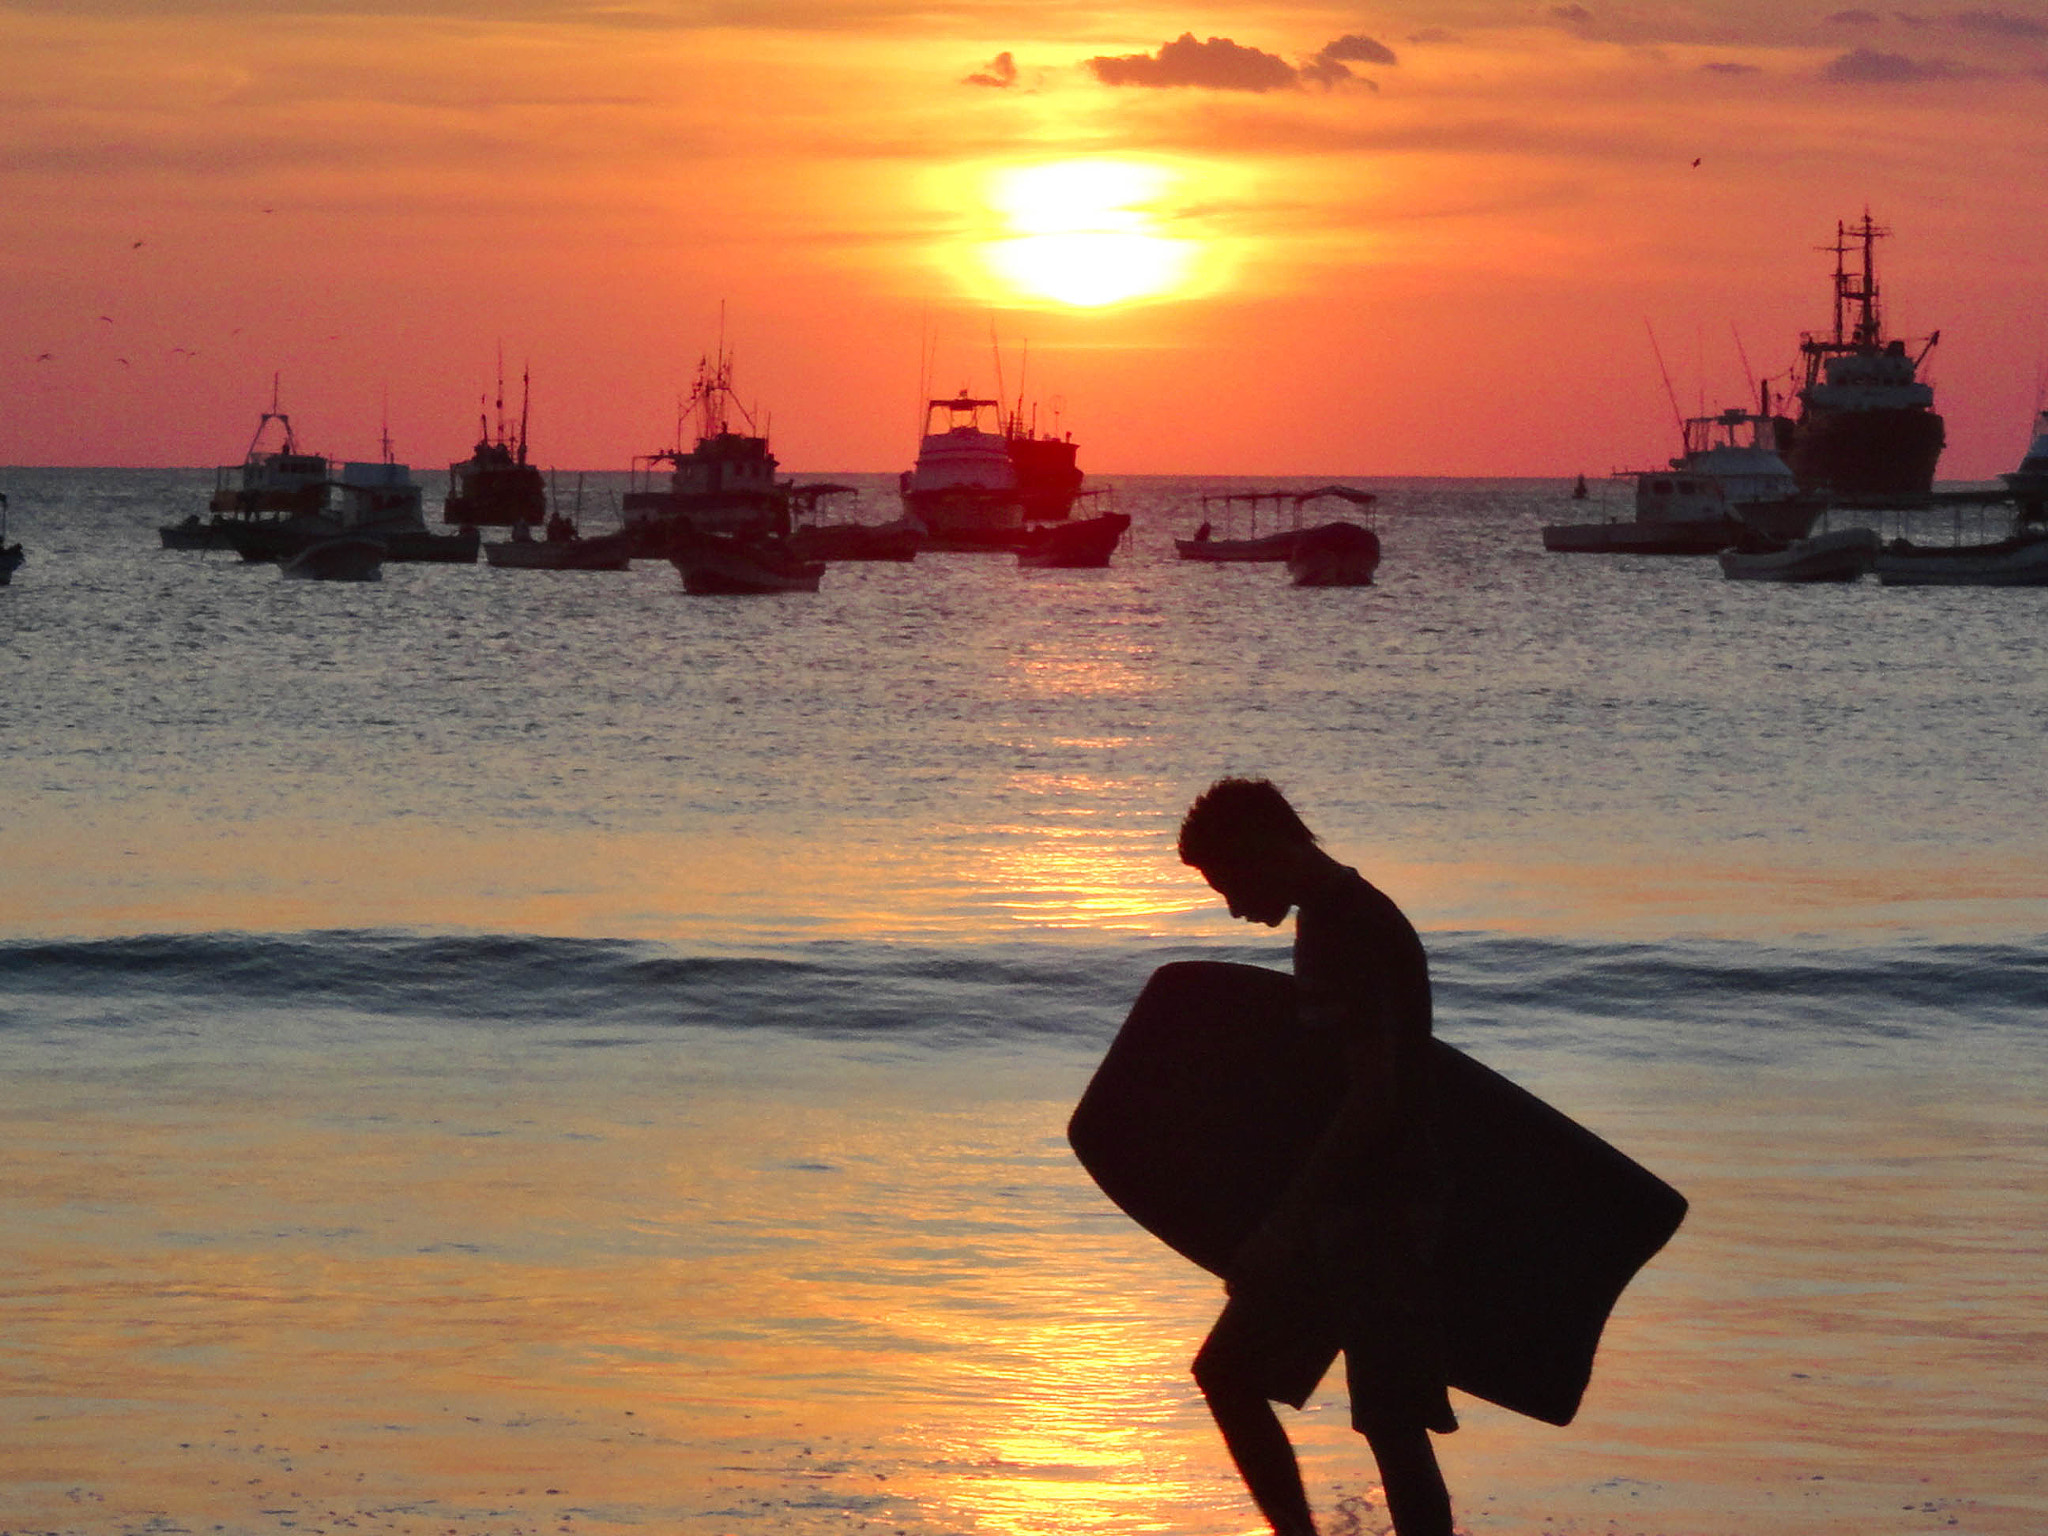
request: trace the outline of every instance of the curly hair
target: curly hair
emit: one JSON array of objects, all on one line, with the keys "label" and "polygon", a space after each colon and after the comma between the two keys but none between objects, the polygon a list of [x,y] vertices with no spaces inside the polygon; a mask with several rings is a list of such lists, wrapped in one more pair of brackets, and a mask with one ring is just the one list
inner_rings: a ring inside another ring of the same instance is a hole
[{"label": "curly hair", "polygon": [[1312,844],[1318,841],[1281,792],[1269,780],[1228,777],[1217,780],[1192,803],[1180,825],[1177,850],[1183,863],[1205,869],[1238,853],[1248,842],[1272,840]]}]

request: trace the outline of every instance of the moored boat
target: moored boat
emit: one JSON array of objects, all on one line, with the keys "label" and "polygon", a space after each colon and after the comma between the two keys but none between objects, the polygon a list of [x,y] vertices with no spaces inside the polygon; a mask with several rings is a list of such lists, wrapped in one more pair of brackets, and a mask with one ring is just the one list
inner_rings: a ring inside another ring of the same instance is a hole
[{"label": "moored boat", "polygon": [[483,544],[485,562],[495,568],[614,572],[629,570],[636,543],[635,535],[623,529],[607,535],[583,536],[567,517],[550,518],[545,539],[534,539],[524,525],[515,525],[511,539]]},{"label": "moored boat", "polygon": [[817,521],[820,505],[834,497],[858,494],[856,487],[828,482],[818,482],[791,486],[792,528],[789,538],[790,547],[802,560],[834,562],[876,561],[899,562],[913,561],[924,542],[921,531],[906,520],[877,524],[854,521],[827,522]]},{"label": "moored boat", "polygon": [[1021,402],[1005,418],[1004,431],[1024,520],[1028,523],[1065,520],[1071,515],[1074,503],[1081,494],[1086,478],[1077,461],[1078,448],[1070,434],[1040,433],[1034,419],[1028,420]]},{"label": "moored boat", "polygon": [[1803,583],[1855,581],[1872,568],[1881,543],[1877,532],[1869,528],[1859,527],[1831,531],[1779,544],[1758,540],[1719,552],[1718,560],[1725,579]]},{"label": "moored boat", "polygon": [[2021,524],[2048,521],[2048,409],[2039,413],[2035,426],[2035,435],[2017,469],[2000,477],[2012,494]]},{"label": "moored boat", "polygon": [[[204,522],[195,514],[158,530],[162,549],[243,548],[245,543],[270,548],[279,532],[296,520],[317,518],[326,505],[329,465],[326,456],[301,450],[289,415],[279,409],[278,382],[274,375],[271,408],[262,413],[241,463],[219,466]],[[294,537],[274,547],[295,550],[302,541]],[[245,558],[275,559],[275,552]]]},{"label": "moored boat", "polygon": [[899,477],[899,491],[907,519],[927,535],[928,547],[936,549],[996,550],[1013,549],[1025,523],[1024,500],[1009,440],[999,419],[1000,401],[969,397],[964,390],[954,398],[929,400],[915,465]]},{"label": "moored boat", "polygon": [[[1179,559],[1209,563],[1285,563],[1304,531],[1301,523],[1306,506],[1327,497],[1361,508],[1371,507],[1378,498],[1372,493],[1341,485],[1328,485],[1308,490],[1287,489],[1209,493],[1200,498],[1201,522],[1192,537],[1174,540]],[[1262,534],[1258,533],[1259,514],[1270,503],[1275,512],[1291,506],[1292,526]],[[1247,514],[1247,531],[1241,536],[1215,537],[1214,517],[1218,514],[1230,517],[1241,509]]]},{"label": "moored boat", "polygon": [[1375,531],[1349,522],[1334,522],[1303,531],[1297,538],[1286,562],[1292,584],[1298,587],[1370,586],[1381,557],[1381,543]]},{"label": "moored boat", "polygon": [[[635,459],[632,486],[623,498],[624,526],[636,537],[635,553],[661,557],[677,539],[695,534],[781,538],[791,527],[790,485],[777,479],[778,463],[765,432],[759,431],[732,391],[733,359],[721,346],[715,360],[701,359],[685,413],[695,417],[694,447],[682,449],[683,423],[678,423],[677,446]],[[736,418],[749,430],[733,430]]]},{"label": "moored boat", "polygon": [[685,533],[674,540],[667,556],[680,574],[685,591],[693,595],[754,595],[817,591],[826,568],[824,562],[804,559],[780,536],[707,533]]},{"label": "moored boat", "polygon": [[[1887,235],[1866,212],[1858,225],[1836,224],[1835,258],[1832,332],[1806,334],[1801,338],[1802,381],[1796,393],[1797,417],[1778,416],[1773,423],[1777,446],[1802,488],[1827,494],[1836,504],[1871,507],[1925,505],[1945,439],[1944,419],[1933,410],[1933,388],[1919,378],[1919,368],[1940,338],[1937,330],[1912,353],[1904,339],[1886,336],[1874,257],[1875,241]],[[1860,267],[1851,267],[1850,256],[1860,247]]]},{"label": "moored boat", "polygon": [[350,535],[314,540],[278,562],[281,578],[339,581],[375,581],[381,579],[381,568],[387,552],[381,541],[366,537]]},{"label": "moored boat", "polygon": [[[262,413],[242,462],[220,467],[208,509],[215,515],[247,520],[317,514],[325,504],[329,465],[325,455],[305,452],[299,447],[291,418],[278,407],[277,381],[274,377],[272,408]],[[264,447],[266,435],[274,423],[282,436],[275,448]]]},{"label": "moored boat", "polygon": [[338,477],[323,483],[324,498],[316,510],[279,517],[225,518],[217,523],[224,542],[251,562],[288,560],[312,544],[348,537],[375,539],[384,550],[384,558],[391,561],[473,563],[478,557],[481,537],[473,524],[450,534],[433,534],[424,519],[422,494],[407,465],[394,461],[388,436],[384,440],[384,457],[377,461],[348,461],[338,465]]},{"label": "moored boat", "polygon": [[1681,422],[1682,452],[1664,468],[1634,472],[1633,520],[1543,526],[1543,547],[1552,552],[1707,555],[1735,545],[1752,533],[1780,543],[1805,537],[1826,507],[1826,498],[1802,489],[1771,441],[1767,394],[1763,411],[1754,413],[1735,408]]},{"label": "moored boat", "polygon": [[1941,546],[1917,545],[1901,537],[1884,544],[1874,556],[1874,568],[1881,583],[1888,586],[1984,586],[1991,587],[2048,586],[2048,531],[2028,530],[1988,543]]},{"label": "moored boat", "polygon": [[516,437],[509,432],[504,413],[502,366],[497,402],[498,417],[495,436],[480,409],[479,438],[469,459],[449,465],[449,489],[443,505],[442,521],[451,525],[528,527],[540,524],[547,511],[545,483],[539,469],[528,462],[528,429],[531,376],[522,373],[522,400]]},{"label": "moored boat", "polygon": [[20,544],[7,542],[8,499],[4,493],[0,493],[0,586],[10,585],[12,576],[25,562],[25,552]]},{"label": "moored boat", "polygon": [[1109,565],[1113,552],[1132,523],[1129,515],[1112,511],[1091,518],[1050,523],[1028,530],[1016,553],[1019,566],[1035,568],[1099,568]]}]

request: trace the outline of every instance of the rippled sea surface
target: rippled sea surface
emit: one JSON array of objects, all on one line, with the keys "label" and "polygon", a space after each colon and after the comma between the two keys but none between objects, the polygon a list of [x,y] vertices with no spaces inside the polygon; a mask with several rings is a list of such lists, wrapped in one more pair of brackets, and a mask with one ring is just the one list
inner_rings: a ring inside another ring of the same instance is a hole
[{"label": "rippled sea surface", "polygon": [[[1385,563],[1373,589],[1295,592],[1276,569],[1182,566],[1169,542],[1196,522],[1197,481],[1121,482],[1133,536],[1106,572],[1034,572],[973,555],[832,569],[815,597],[696,600],[659,564],[609,576],[394,565],[376,586],[281,582],[273,569],[156,549],[155,527],[200,505],[211,478],[183,471],[0,471],[28,562],[0,597],[0,650],[10,678],[0,793],[0,1532],[902,1532],[909,1536],[1234,1533],[1257,1528],[1184,1374],[1219,1288],[1108,1207],[1064,1148],[1064,1117],[1149,969],[1198,954],[1285,966],[1284,939],[1234,927],[1171,852],[1178,810],[1219,772],[1265,772],[1425,930],[1444,1035],[1563,1107],[1688,1193],[1691,1218],[1621,1301],[1580,1420],[1560,1431],[1473,1402],[1441,1449],[1467,1531],[1796,1536],[2048,1530],[2048,1138],[2046,1134],[2048,593],[1726,584],[1710,561],[1544,556],[1539,524],[1580,517],[1549,482],[1375,483]],[[1328,1392],[1295,1422],[1327,1530],[1382,1528],[1371,1464]],[[856,478],[867,518],[891,516],[879,477]],[[617,483],[591,476],[586,501],[600,525]]]}]

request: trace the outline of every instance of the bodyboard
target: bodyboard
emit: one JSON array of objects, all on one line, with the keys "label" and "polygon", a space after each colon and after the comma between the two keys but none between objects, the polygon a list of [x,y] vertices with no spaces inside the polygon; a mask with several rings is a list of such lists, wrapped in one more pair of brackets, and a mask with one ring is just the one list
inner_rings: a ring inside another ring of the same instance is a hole
[{"label": "bodyboard", "polygon": [[[1432,1040],[1439,1142],[1452,1187],[1437,1263],[1449,1383],[1467,1393],[1552,1424],[1568,1424],[1579,1408],[1605,1322],[1625,1286],[1678,1228],[1688,1204],[1676,1190],[1552,1107],[1451,1046]],[[1291,1180],[1345,1091],[1345,1080],[1297,1024],[1294,981],[1285,973],[1243,965],[1191,961],[1162,967],[1152,975],[1071,1117],[1068,1138],[1084,1167],[1112,1200],[1148,1230],[1204,1268],[1219,1273]]]}]

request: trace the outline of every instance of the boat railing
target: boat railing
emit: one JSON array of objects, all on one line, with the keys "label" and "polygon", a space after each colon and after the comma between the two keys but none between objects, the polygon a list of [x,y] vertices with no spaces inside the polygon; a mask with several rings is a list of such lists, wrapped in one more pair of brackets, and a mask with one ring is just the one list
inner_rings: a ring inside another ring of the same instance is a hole
[{"label": "boat railing", "polygon": [[1235,510],[1242,507],[1246,512],[1250,535],[1257,536],[1260,509],[1270,503],[1276,517],[1291,507],[1291,530],[1300,530],[1304,509],[1309,503],[1326,498],[1337,499],[1361,508],[1371,507],[1378,499],[1376,494],[1347,486],[1327,485],[1310,489],[1283,489],[1202,493],[1199,499],[1198,511],[1201,523],[1208,525],[1216,521],[1219,509],[1228,521],[1235,522]]}]

